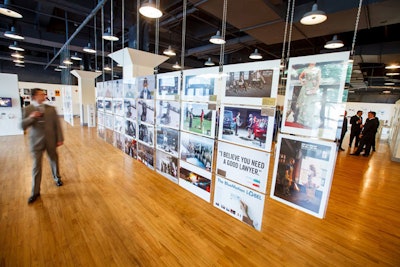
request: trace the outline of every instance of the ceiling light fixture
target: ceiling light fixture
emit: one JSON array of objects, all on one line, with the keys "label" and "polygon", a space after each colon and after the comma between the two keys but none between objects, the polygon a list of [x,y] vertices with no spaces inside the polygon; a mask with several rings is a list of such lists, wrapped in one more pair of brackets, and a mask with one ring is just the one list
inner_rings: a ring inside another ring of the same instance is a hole
[{"label": "ceiling light fixture", "polygon": [[172,67],[172,68],[176,69],[180,69],[181,67],[177,61]]},{"label": "ceiling light fixture", "polygon": [[55,71],[60,72],[63,70],[61,68],[57,67],[53,70]]},{"label": "ceiling light fixture", "polygon": [[13,27],[12,25],[11,30],[5,32],[4,35],[5,36],[12,39],[23,40],[24,40],[24,37],[18,32],[16,30],[14,26]]},{"label": "ceiling light fixture", "polygon": [[160,9],[159,9],[154,5],[152,0],[148,0],[150,1],[147,3],[142,4],[140,8],[139,9],[140,14],[141,14],[146,17],[151,18],[160,18],[163,14]]},{"label": "ceiling light fixture", "polygon": [[11,56],[15,58],[22,59],[20,58],[24,58],[24,55],[20,54],[22,53],[16,52],[14,53],[12,53]]},{"label": "ceiling light fixture", "polygon": [[16,59],[12,61],[15,63],[22,64],[24,64],[24,61],[20,59]]},{"label": "ceiling light fixture", "polygon": [[249,58],[252,59],[259,60],[257,59],[262,59],[262,55],[258,52],[258,48],[257,50],[256,48],[254,52],[250,54]]},{"label": "ceiling light fixture", "polygon": [[96,53],[96,49],[95,51],[91,46],[91,43],[89,42],[87,46],[83,48],[83,51],[87,53],[94,54]]},{"label": "ceiling light fixture", "polygon": [[314,25],[319,24],[323,22],[327,19],[326,13],[318,9],[318,7],[316,3],[314,3],[311,11],[304,14],[301,20],[300,19],[301,24],[308,25]]},{"label": "ceiling light fixture", "polygon": [[104,65],[106,66],[102,69],[105,71],[111,71],[111,67],[108,65]]},{"label": "ceiling light fixture", "polygon": [[390,94],[392,92],[389,90],[385,90],[381,92],[385,94]]},{"label": "ceiling light fixture", "polygon": [[102,37],[104,40],[113,41],[118,41],[119,39],[119,38],[113,35],[111,31],[111,27],[107,27],[106,32],[103,33]]},{"label": "ceiling light fixture", "polygon": [[398,72],[394,73],[386,73],[387,76],[395,76],[400,75],[400,73],[396,73]]},{"label": "ceiling light fixture", "polygon": [[17,51],[21,51],[21,52],[25,51],[25,49],[19,46],[17,42],[18,41],[14,41],[14,43],[9,45],[9,49]]},{"label": "ceiling light fixture", "polygon": [[386,66],[385,69],[396,69],[400,68],[400,65],[393,64],[393,65]]},{"label": "ceiling light fixture", "polygon": [[387,86],[392,86],[396,84],[393,82],[385,82],[384,85]]},{"label": "ceiling light fixture", "polygon": [[63,65],[59,65],[58,68],[63,69],[67,69],[67,66]]},{"label": "ceiling light fixture", "polygon": [[171,47],[169,44],[168,48],[163,51],[163,55],[164,54],[168,56],[175,56],[176,54],[174,50],[173,51]]},{"label": "ceiling light fixture", "polygon": [[18,67],[25,67],[25,65],[20,63],[16,63],[15,66]]},{"label": "ceiling light fixture", "polygon": [[208,59],[204,64],[206,66],[213,66],[216,64],[212,61],[211,60],[210,56]]},{"label": "ceiling light fixture", "polygon": [[63,60],[63,63],[66,65],[71,65],[74,63],[68,58],[67,58]]},{"label": "ceiling light fixture", "polygon": [[6,16],[14,18],[23,18],[23,17],[19,12],[9,6],[10,2],[9,0],[5,0],[4,3],[5,4],[0,4],[0,14],[6,15]]},{"label": "ceiling light fixture", "polygon": [[95,72],[98,73],[102,73],[102,71],[98,69],[96,69]]},{"label": "ceiling light fixture", "polygon": [[83,59],[79,56],[78,55],[76,51],[75,54],[72,56],[71,57],[72,60],[80,61]]},{"label": "ceiling light fixture", "polygon": [[344,45],[342,41],[337,39],[337,35],[334,35],[332,40],[327,42],[324,46],[324,48],[329,49],[335,49],[343,47]]},{"label": "ceiling light fixture", "polygon": [[220,33],[220,31],[217,31],[216,35],[212,36],[209,40],[211,43],[219,45],[225,44],[226,42],[222,37]]}]

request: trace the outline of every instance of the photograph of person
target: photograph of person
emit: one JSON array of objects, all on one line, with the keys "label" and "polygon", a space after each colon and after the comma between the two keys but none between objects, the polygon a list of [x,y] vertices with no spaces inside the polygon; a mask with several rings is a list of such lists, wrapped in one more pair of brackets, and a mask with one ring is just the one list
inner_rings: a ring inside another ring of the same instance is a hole
[{"label": "photograph of person", "polygon": [[115,132],[114,133],[114,144],[113,142],[114,147],[115,147],[120,150],[124,151],[124,143],[125,135],[123,133]]},{"label": "photograph of person", "polygon": [[166,73],[157,75],[158,83],[158,87],[157,98],[160,99],[167,99],[172,100],[176,99],[176,97],[180,92],[179,88],[180,72],[169,72],[171,73]]},{"label": "photograph of person", "polygon": [[130,120],[131,119],[126,119],[125,122],[125,134],[135,139],[136,139],[137,133],[136,128],[137,130],[137,126],[136,121]]},{"label": "photograph of person", "polygon": [[137,146],[138,149],[137,154],[137,159],[148,167],[152,169],[154,169],[154,148],[141,143],[138,143]]},{"label": "photograph of person", "polygon": [[178,160],[177,158],[163,152],[157,149],[156,154],[156,171],[175,183],[178,183]]},{"label": "photograph of person", "polygon": [[146,123],[154,125],[154,119],[155,121],[154,112],[154,101],[152,100],[148,101],[144,100],[138,100],[138,117],[140,122]]},{"label": "photograph of person", "polygon": [[210,193],[211,189],[211,179],[209,179],[191,170],[186,169],[181,167],[180,170],[179,177],[190,184],[199,188],[209,193]]},{"label": "photograph of person", "polygon": [[282,131],[288,133],[318,137],[335,140],[336,134],[336,130],[340,116],[343,112],[343,108],[341,104],[348,63],[348,52],[343,52],[339,53],[332,53],[328,55],[317,55],[291,59],[289,63],[287,84],[286,89]]},{"label": "photograph of person", "polygon": [[105,98],[104,101],[104,108],[105,112],[110,113],[112,113],[112,99],[110,98]]},{"label": "photograph of person", "polygon": [[110,81],[103,82],[104,90],[104,96],[107,98],[112,98],[113,96],[113,85],[112,80],[108,80]]},{"label": "photograph of person", "polygon": [[137,107],[136,100],[134,99],[125,99],[124,102],[124,108],[125,118],[127,119],[136,120],[137,118]]},{"label": "photograph of person", "polygon": [[137,78],[138,90],[139,94],[138,98],[141,99],[152,99],[154,98],[155,90],[155,76],[153,75],[148,75],[150,76],[139,77]]},{"label": "photograph of person", "polygon": [[271,97],[271,92],[273,71],[271,68],[266,70],[255,70],[232,72],[228,72],[227,74],[225,92],[225,96],[236,97],[245,97],[260,98]]},{"label": "photograph of person", "polygon": [[125,98],[129,98],[133,99],[136,98],[136,85],[133,81],[129,82],[128,80],[128,82],[123,84],[124,90],[124,96]]},{"label": "photograph of person", "polygon": [[112,105],[113,109],[113,113],[116,115],[120,116],[124,116],[124,112],[123,99],[121,98],[117,99],[113,99],[113,103]]},{"label": "photograph of person", "polygon": [[180,110],[181,112],[180,103],[176,101],[157,100],[159,101],[156,102],[157,114],[156,122],[158,125],[167,126],[175,129],[179,129],[180,121]]},{"label": "photograph of person", "polygon": [[104,98],[98,98],[97,101],[97,109],[100,111],[104,111]]},{"label": "photograph of person", "polygon": [[214,144],[214,140],[212,139],[197,135],[181,132],[180,156],[180,159],[193,165],[211,172],[212,168],[213,158]]},{"label": "photograph of person", "polygon": [[181,102],[182,106],[181,125],[182,130],[203,135],[205,136],[214,137],[215,120],[215,116],[216,111],[209,109],[208,103]]},{"label": "photograph of person", "polygon": [[243,145],[249,147],[270,151],[271,147],[273,133],[274,117],[265,116],[261,115],[261,107],[259,109],[241,106],[242,107],[222,105],[221,109],[219,133],[219,139],[224,140],[231,143]]},{"label": "photograph of person", "polygon": [[120,116],[114,116],[114,130],[115,132],[124,133],[124,118]]},{"label": "photograph of person", "polygon": [[280,135],[279,137],[274,169],[273,182],[271,189],[271,197],[289,205],[319,217],[323,216],[325,209],[329,192],[333,170],[333,165],[335,160],[336,146],[335,142],[330,142],[314,140],[288,135]]},{"label": "photograph of person", "polygon": [[154,146],[154,126],[146,124],[140,123],[139,122],[138,136],[140,141],[146,143],[146,145],[150,146]]},{"label": "photograph of person", "polygon": [[123,83],[122,79],[117,79],[119,80],[113,80],[112,84],[113,92],[113,98],[123,98]]},{"label": "photograph of person", "polygon": [[183,71],[183,86],[181,98],[182,100],[191,101],[209,101],[211,96],[215,94],[214,90],[215,82],[216,77],[218,77],[218,67],[210,67],[212,68],[207,68],[187,70]]},{"label": "photograph of person", "polygon": [[125,135],[124,144],[125,142],[124,151],[125,153],[131,157],[136,159],[137,157],[137,143],[135,139],[127,135]]},{"label": "photograph of person", "polygon": [[158,126],[156,135],[157,141],[157,149],[161,150],[176,157],[180,156],[179,155],[179,132],[178,130],[166,127]]}]

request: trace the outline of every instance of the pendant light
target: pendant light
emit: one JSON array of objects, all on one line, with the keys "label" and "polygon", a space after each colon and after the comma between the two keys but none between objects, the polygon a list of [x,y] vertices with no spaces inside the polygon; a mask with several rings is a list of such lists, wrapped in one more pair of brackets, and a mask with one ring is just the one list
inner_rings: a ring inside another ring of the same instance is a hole
[{"label": "pendant light", "polygon": [[19,46],[17,42],[18,41],[14,41],[14,43],[9,45],[9,49],[16,51],[20,51],[21,52],[25,51],[25,49]]},{"label": "pendant light", "polygon": [[324,48],[329,49],[335,49],[343,47],[344,45],[342,41],[337,39],[337,35],[334,35],[332,40],[327,42],[324,46]]},{"label": "pendant light", "polygon": [[60,72],[63,70],[61,68],[57,67],[53,69],[55,70],[53,71]]},{"label": "pendant light", "polygon": [[262,56],[258,51],[258,49],[255,49],[253,53],[251,53],[249,57],[250,59],[254,59],[256,60],[264,58]]},{"label": "pendant light", "polygon": [[71,59],[73,60],[80,61],[83,59],[79,56],[78,55],[76,51],[72,57],[71,55]]},{"label": "pendant light", "polygon": [[10,7],[10,2],[9,0],[5,0],[4,3],[5,4],[0,4],[0,14],[2,14],[9,17],[16,18],[23,18],[23,17],[19,12],[14,9]]},{"label": "pendant light", "polygon": [[87,53],[94,54],[96,53],[96,49],[95,51],[91,46],[91,43],[89,42],[87,46],[83,48],[83,51]]},{"label": "pendant light", "polygon": [[5,32],[4,35],[5,36],[12,39],[20,40],[24,40],[24,37],[18,32],[17,31],[13,25],[11,28],[11,30]]},{"label": "pendant light", "polygon": [[181,67],[178,62],[178,60],[172,67],[172,68],[177,69],[181,69]]},{"label": "pendant light", "polygon": [[220,31],[217,31],[216,35],[212,36],[209,40],[211,43],[219,45],[224,44],[226,43],[224,39],[222,37],[220,33]]},{"label": "pendant light", "polygon": [[211,60],[210,56],[208,59],[204,64],[206,66],[213,66],[216,64],[212,61]]},{"label": "pendant light", "polygon": [[15,63],[22,64],[24,64],[24,60],[20,59],[16,59],[12,61]]},{"label": "pendant light", "polygon": [[119,39],[119,38],[113,35],[111,29],[111,27],[107,27],[106,32],[105,31],[103,35],[102,36],[102,37],[104,40],[113,41],[111,42],[115,41],[118,41]]},{"label": "pendant light", "polygon": [[72,65],[73,63],[68,57],[64,59],[63,62],[65,65]]},{"label": "pendant light", "polygon": [[17,51],[17,52],[11,54],[12,57],[19,59],[24,58],[24,55],[23,55]]},{"label": "pendant light", "polygon": [[174,50],[173,51],[171,47],[169,44],[168,48],[163,51],[163,55],[164,54],[168,56],[175,56],[176,54]]},{"label": "pendant light", "polygon": [[159,18],[164,14],[154,5],[152,0],[150,0],[146,3],[142,4],[140,8],[139,9],[140,14],[141,14],[146,17],[151,18]]},{"label": "pendant light", "polygon": [[301,24],[308,25],[314,25],[319,24],[323,22],[327,19],[327,17],[324,11],[318,10],[318,8],[317,3],[314,3],[311,11],[304,14],[301,20],[300,19]]},{"label": "pendant light", "polygon": [[18,67],[25,67],[25,65],[20,63],[16,63],[15,66]]},{"label": "pendant light", "polygon": [[104,66],[106,67],[103,68],[104,71],[111,71],[112,70],[110,66],[108,64]]}]

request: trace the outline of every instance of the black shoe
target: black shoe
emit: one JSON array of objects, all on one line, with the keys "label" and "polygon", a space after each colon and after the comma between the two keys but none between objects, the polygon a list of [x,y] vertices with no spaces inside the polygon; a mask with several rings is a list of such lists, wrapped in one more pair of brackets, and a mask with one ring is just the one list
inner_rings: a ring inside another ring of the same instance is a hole
[{"label": "black shoe", "polygon": [[60,179],[56,181],[56,185],[58,186],[62,186],[63,184],[63,183]]},{"label": "black shoe", "polygon": [[355,153],[353,153],[349,155],[358,156],[361,154]]},{"label": "black shoe", "polygon": [[29,196],[28,203],[29,204],[30,204],[36,201],[36,200],[40,195],[41,194],[36,194],[34,195],[30,197]]}]

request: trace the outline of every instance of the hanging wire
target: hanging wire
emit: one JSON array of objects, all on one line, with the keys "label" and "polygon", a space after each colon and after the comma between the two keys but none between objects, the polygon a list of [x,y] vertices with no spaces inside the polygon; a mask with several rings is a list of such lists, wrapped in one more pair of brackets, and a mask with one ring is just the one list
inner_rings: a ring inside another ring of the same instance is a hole
[{"label": "hanging wire", "polygon": [[[156,24],[155,41],[155,54],[158,55],[159,53],[159,20],[160,22],[159,18],[156,18]],[[159,9],[159,0],[156,0],[156,8]],[[157,73],[158,73],[159,68],[158,66],[154,69],[156,74]]]},{"label": "hanging wire", "polygon": [[282,63],[285,67],[285,58],[286,40],[288,27],[289,21],[289,19],[291,0],[288,0],[287,12],[286,13],[285,25],[284,36],[283,45],[281,59],[281,65]]},{"label": "hanging wire", "polygon": [[98,68],[97,59],[98,61],[97,56],[97,35],[96,31],[97,23],[97,17],[95,14],[94,19],[94,49],[96,50],[95,59],[95,70],[96,72]]},{"label": "hanging wire", "polygon": [[125,16],[125,0],[122,0],[122,49],[124,48],[125,36],[125,22],[124,24]]},{"label": "hanging wire", "polygon": [[355,26],[354,33],[350,55],[351,59],[354,55],[354,52],[356,40],[357,33],[358,27],[361,11],[362,4],[363,0],[361,0],[359,1],[358,12],[357,14]]},{"label": "hanging wire", "polygon": [[[104,68],[105,64],[104,53],[104,40],[105,39],[101,38],[102,42],[102,69],[103,67],[102,71],[103,83],[105,80],[105,73]],[[104,8],[102,5],[101,12],[101,32],[104,33]]]},{"label": "hanging wire", "polygon": [[[111,0],[110,5],[110,14],[111,20],[110,24],[111,30],[111,36],[113,36],[113,18],[114,20],[113,13],[113,0]],[[111,80],[114,80],[114,68],[113,59],[109,58],[108,60],[110,64],[111,72]],[[112,40],[111,45],[111,54],[113,53],[114,43]]]},{"label": "hanging wire", "polygon": [[135,47],[138,51],[139,49],[139,36],[140,38],[139,34],[140,26],[139,24],[140,22],[139,18],[140,0],[135,1],[137,2],[136,15],[136,47]]},{"label": "hanging wire", "polygon": [[286,59],[289,59],[290,55],[291,41],[293,25],[293,21],[295,5],[295,0],[293,0],[292,4],[291,15],[289,31],[288,40],[288,46]]},{"label": "hanging wire", "polygon": [[185,58],[185,45],[186,27],[187,7],[187,0],[183,0],[183,11],[182,28],[182,40],[181,57],[181,68],[183,71],[185,64],[184,60]]},{"label": "hanging wire", "polygon": [[[227,0],[224,0],[223,9],[222,28],[222,39],[225,40],[226,30],[227,11]],[[220,73],[224,72],[223,71],[225,48],[225,43],[221,45],[220,50],[219,70]]]}]

